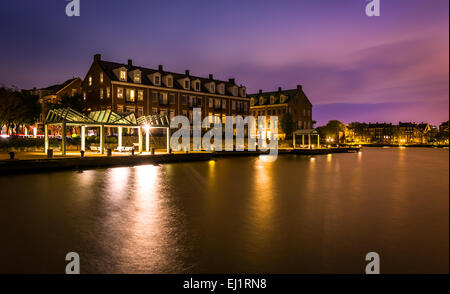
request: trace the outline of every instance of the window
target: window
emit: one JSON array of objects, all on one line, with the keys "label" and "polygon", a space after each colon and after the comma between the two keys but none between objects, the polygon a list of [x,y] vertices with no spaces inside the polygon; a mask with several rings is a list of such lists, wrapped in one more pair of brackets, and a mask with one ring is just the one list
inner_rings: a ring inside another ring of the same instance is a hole
[{"label": "window", "polygon": [[219,99],[215,99],[215,107],[216,109],[220,109],[221,105],[221,100]]},{"label": "window", "polygon": [[138,115],[138,117],[143,116],[143,107],[138,107],[137,113]]},{"label": "window", "polygon": [[135,90],[127,89],[127,101],[134,102],[135,102]]},{"label": "window", "polygon": [[190,88],[189,84],[190,86],[189,81],[190,80],[185,80],[184,87],[185,89],[189,89]]},{"label": "window", "polygon": [[120,70],[120,79],[121,81],[125,81],[126,79],[126,71],[122,70],[121,72]]},{"label": "window", "polygon": [[226,103],[227,105],[226,101],[227,102],[226,100],[222,100],[222,109],[226,109]]},{"label": "window", "polygon": [[172,77],[167,77],[167,85],[168,87],[172,87],[173,86],[173,82]]},{"label": "window", "polygon": [[136,83],[140,83],[141,81],[141,76],[140,72],[135,72],[134,75],[134,82]]},{"label": "window", "polygon": [[123,111],[123,105],[117,105],[117,112],[122,113]]},{"label": "window", "polygon": [[160,93],[160,104],[167,105],[168,99],[167,93]]},{"label": "window", "polygon": [[100,79],[99,77],[100,83],[103,83],[103,72],[100,73]]},{"label": "window", "polygon": [[155,85],[160,85],[160,77],[157,75],[155,75],[154,80]]},{"label": "window", "polygon": [[186,95],[182,95],[181,97],[182,99],[182,103],[183,105],[187,105],[187,96]]},{"label": "window", "polygon": [[99,94],[101,100],[102,99],[104,98],[104,92],[103,88],[100,88],[100,96]]},{"label": "window", "polygon": [[194,105],[194,101],[195,97],[191,96],[189,98],[189,107],[193,107]]},{"label": "window", "polygon": [[224,93],[224,85],[222,84],[220,85],[219,86],[219,93],[222,94]]},{"label": "window", "polygon": [[110,88],[108,88],[110,87],[106,88],[106,98],[110,98]]},{"label": "window", "polygon": [[202,105],[202,97],[198,97],[197,100],[197,106],[201,107]]},{"label": "window", "polygon": [[83,99],[85,102],[87,97],[86,96],[86,92],[83,92]]},{"label": "window", "polygon": [[244,109],[244,111],[247,111],[248,109],[248,103],[243,103]]},{"label": "window", "polygon": [[254,104],[254,98],[251,98],[250,103],[253,107]]},{"label": "window", "polygon": [[210,90],[213,94],[215,91],[215,84],[213,83],[212,82],[210,86]]},{"label": "window", "polygon": [[200,82],[196,82],[195,85],[195,89],[198,91],[200,91]]},{"label": "window", "polygon": [[138,100],[141,101],[144,99],[144,91],[142,90],[138,90]]},{"label": "window", "polygon": [[153,92],[152,95],[152,102],[157,102],[158,100],[158,93],[157,92]]},{"label": "window", "polygon": [[123,88],[117,88],[117,98],[119,99],[123,99]]},{"label": "window", "polygon": [[235,110],[236,108],[236,101],[232,101],[232,109]]},{"label": "window", "polygon": [[213,108],[213,98],[209,98],[209,108]]},{"label": "window", "polygon": [[270,99],[270,104],[274,104],[274,98],[275,100],[274,96],[271,96]]},{"label": "window", "polygon": [[88,85],[91,86],[92,86],[92,76],[89,76],[88,79]]},{"label": "window", "polygon": [[169,100],[170,104],[175,104],[175,94],[169,94]]},{"label": "window", "polygon": [[238,95],[238,91],[237,87],[234,87],[233,90],[233,95],[236,96]]},{"label": "window", "polygon": [[126,112],[135,112],[135,107],[131,106],[126,106]]},{"label": "window", "polygon": [[259,102],[260,105],[264,104],[264,98],[262,97],[260,97]]}]

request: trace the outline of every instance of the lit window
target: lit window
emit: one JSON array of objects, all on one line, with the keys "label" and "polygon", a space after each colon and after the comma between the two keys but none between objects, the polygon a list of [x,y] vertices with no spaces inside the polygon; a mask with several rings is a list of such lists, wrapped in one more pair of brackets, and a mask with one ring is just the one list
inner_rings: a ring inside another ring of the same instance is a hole
[{"label": "lit window", "polygon": [[110,88],[108,88],[110,87],[106,88],[106,98],[110,98]]},{"label": "lit window", "polygon": [[86,100],[86,92],[83,92],[83,100]]},{"label": "lit window", "polygon": [[141,74],[139,72],[135,72],[134,77],[134,82],[136,83],[140,83],[141,81]]},{"label": "lit window", "polygon": [[100,90],[100,99],[103,99],[104,97],[104,92],[102,88]]},{"label": "lit window", "polygon": [[144,93],[143,90],[138,90],[138,100],[141,101],[143,100]]},{"label": "lit window", "polygon": [[103,72],[101,72],[100,75],[100,83],[103,83]]},{"label": "lit window", "polygon": [[117,105],[117,112],[122,113],[123,111],[123,105]]},{"label": "lit window", "polygon": [[117,98],[122,99],[123,99],[123,88],[117,88]]},{"label": "lit window", "polygon": [[126,79],[126,71],[120,71],[120,80],[125,81]]},{"label": "lit window", "polygon": [[91,86],[92,86],[92,76],[89,76],[88,81],[88,85]]},{"label": "lit window", "polygon": [[135,90],[130,90],[130,94],[129,97],[131,102],[134,102],[135,100]]}]

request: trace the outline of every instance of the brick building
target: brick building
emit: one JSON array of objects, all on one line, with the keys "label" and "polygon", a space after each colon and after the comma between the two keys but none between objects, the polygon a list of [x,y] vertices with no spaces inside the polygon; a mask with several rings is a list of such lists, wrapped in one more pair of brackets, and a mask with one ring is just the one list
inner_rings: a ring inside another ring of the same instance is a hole
[{"label": "brick building", "polygon": [[[301,85],[298,85],[297,88],[288,90],[282,90],[282,88],[278,88],[278,91],[268,92],[259,91],[259,93],[253,94],[249,94],[250,100],[250,114],[256,118],[259,116],[266,116],[267,124],[270,116],[277,116],[280,123],[284,114],[289,113],[292,117],[294,124],[294,130],[307,130],[313,128],[312,111],[312,105],[303,90]],[[279,138],[283,138],[287,135],[283,133],[281,126],[278,129]],[[270,132],[268,125],[266,129]]]},{"label": "brick building", "polygon": [[226,116],[249,115],[249,99],[247,98],[246,87],[236,84],[234,78],[227,81],[214,79],[212,74],[207,78],[192,76],[188,69],[183,74],[166,71],[161,64],[157,69],[152,69],[136,66],[130,60],[125,64],[106,61],[102,60],[100,54],[95,54],[92,64],[82,84],[83,96],[86,102],[88,111],[111,109],[119,113],[128,112],[135,112],[138,117],[143,115],[158,114],[167,115],[171,118],[177,115],[188,116],[192,123],[193,108],[197,107],[202,109],[202,118],[208,115],[215,115],[224,121]]}]

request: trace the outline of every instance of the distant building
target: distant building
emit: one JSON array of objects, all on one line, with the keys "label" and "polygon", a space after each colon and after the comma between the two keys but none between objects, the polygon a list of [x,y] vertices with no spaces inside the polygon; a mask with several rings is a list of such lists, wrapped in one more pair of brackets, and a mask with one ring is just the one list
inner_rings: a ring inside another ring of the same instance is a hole
[{"label": "distant building", "polygon": [[[282,130],[280,123],[284,114],[291,114],[294,123],[294,127],[293,131],[300,130],[313,129],[312,112],[312,105],[303,90],[301,85],[298,85],[297,88],[288,90],[282,90],[282,88],[278,88],[278,91],[268,92],[264,92],[261,90],[257,93],[253,94],[249,94],[250,100],[250,115],[254,116],[257,120],[257,116],[266,116],[266,124],[268,124],[270,116],[278,116],[279,125],[278,130],[279,138],[285,138],[286,134]],[[270,132],[269,126],[267,125],[267,131]]]},{"label": "distant building", "polygon": [[449,130],[449,121],[448,121],[441,123],[439,126],[439,131],[442,132],[447,132],[448,134]]}]

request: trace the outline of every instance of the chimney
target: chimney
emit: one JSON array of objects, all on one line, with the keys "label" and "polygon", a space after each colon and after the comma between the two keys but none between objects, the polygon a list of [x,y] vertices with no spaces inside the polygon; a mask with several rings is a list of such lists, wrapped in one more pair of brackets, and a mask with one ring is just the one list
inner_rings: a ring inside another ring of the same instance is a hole
[{"label": "chimney", "polygon": [[262,89],[259,89],[259,94],[262,94],[263,90],[262,92]]},{"label": "chimney", "polygon": [[163,70],[163,65],[159,65],[158,68],[158,69],[161,73]]},{"label": "chimney", "polygon": [[186,70],[185,73],[186,76],[190,76],[190,71],[188,70]]},{"label": "chimney", "polygon": [[213,80],[213,74],[209,74],[209,79],[212,80]]},{"label": "chimney", "polygon": [[282,88],[280,87],[278,87],[278,92],[281,92],[282,90]]},{"label": "chimney", "polygon": [[235,84],[235,79],[234,78],[230,78],[229,81],[229,83],[234,84]]},{"label": "chimney", "polygon": [[93,60],[94,58],[94,62],[100,61],[101,59],[101,54],[95,54]]},{"label": "chimney", "polygon": [[129,67],[133,66],[132,61],[132,59],[128,59],[128,66],[131,66]]},{"label": "chimney", "polygon": [[297,85],[297,89],[298,91],[302,91],[302,85]]}]

